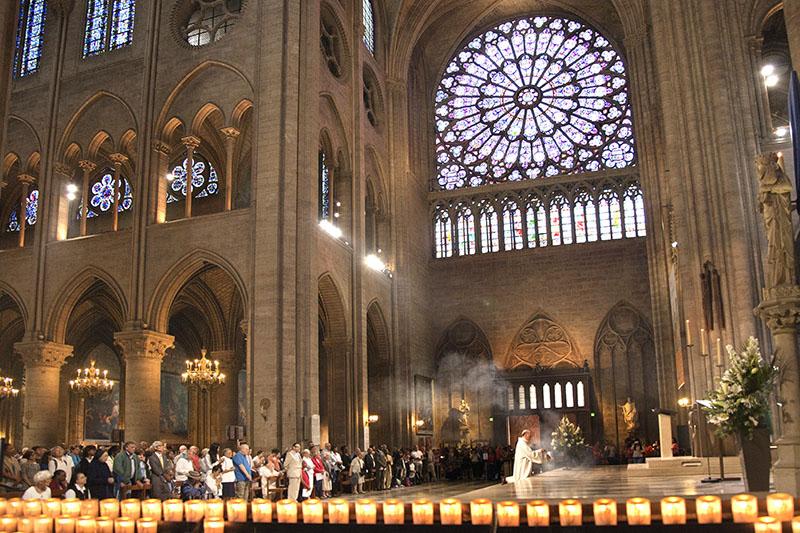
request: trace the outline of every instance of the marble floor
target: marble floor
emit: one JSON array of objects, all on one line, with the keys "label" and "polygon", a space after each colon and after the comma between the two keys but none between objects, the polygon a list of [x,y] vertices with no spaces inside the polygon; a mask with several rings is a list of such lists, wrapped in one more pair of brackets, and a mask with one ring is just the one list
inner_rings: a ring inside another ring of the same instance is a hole
[{"label": "marble floor", "polygon": [[484,482],[442,482],[385,491],[370,492],[365,496],[346,495],[346,498],[367,497],[381,501],[388,498],[398,498],[408,501],[422,497],[438,500],[449,497],[456,497],[464,501],[480,498],[487,498],[497,501],[507,500],[528,501],[534,499],[544,499],[553,502],[567,498],[578,498],[588,502],[600,497],[611,497],[620,500],[635,496],[640,496],[656,500],[664,496],[675,495],[690,497],[707,494],[728,495],[744,492],[743,481],[729,481],[718,483],[701,483],[703,476],[689,475],[643,477],[639,476],[628,476],[626,466],[603,466],[567,470],[557,469],[528,479],[518,484],[488,484]]}]

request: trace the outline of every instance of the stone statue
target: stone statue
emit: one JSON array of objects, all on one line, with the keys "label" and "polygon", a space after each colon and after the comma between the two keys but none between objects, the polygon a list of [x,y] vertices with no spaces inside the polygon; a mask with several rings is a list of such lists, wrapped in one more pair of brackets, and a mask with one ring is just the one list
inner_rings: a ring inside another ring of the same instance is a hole
[{"label": "stone statue", "polygon": [[462,398],[458,411],[460,414],[458,418],[461,441],[462,444],[468,444],[469,442],[468,436],[470,432],[468,417],[470,411],[470,407],[466,400]]},{"label": "stone statue", "polygon": [[779,164],[778,157],[775,152],[766,152],[756,156],[756,164],[759,182],[758,199],[765,226],[768,243],[767,260],[768,264],[767,277],[767,288],[771,288],[786,285],[795,285],[795,266],[793,232],[791,217],[790,197],[792,190],[792,183]]},{"label": "stone statue", "polygon": [[638,412],[634,401],[628,396],[626,403],[621,406],[624,421],[629,434],[634,432],[638,426]]}]

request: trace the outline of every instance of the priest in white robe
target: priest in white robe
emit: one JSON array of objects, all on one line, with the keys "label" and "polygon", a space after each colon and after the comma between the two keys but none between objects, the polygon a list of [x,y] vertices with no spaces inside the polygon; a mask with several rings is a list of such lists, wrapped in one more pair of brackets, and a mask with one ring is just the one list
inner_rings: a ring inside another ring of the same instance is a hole
[{"label": "priest in white robe", "polygon": [[542,464],[546,459],[546,451],[542,449],[538,450],[532,450],[530,444],[532,436],[531,431],[526,429],[521,434],[517,441],[514,460],[513,471],[512,482],[517,482],[530,477],[534,464]]}]

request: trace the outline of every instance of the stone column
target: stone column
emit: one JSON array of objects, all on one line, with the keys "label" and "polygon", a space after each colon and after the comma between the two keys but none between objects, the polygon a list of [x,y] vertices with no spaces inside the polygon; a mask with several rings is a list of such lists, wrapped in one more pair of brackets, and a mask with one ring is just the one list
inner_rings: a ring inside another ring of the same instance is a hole
[{"label": "stone column", "polygon": [[800,0],[784,0],[783,3],[785,23],[793,67],[796,70],[800,69]]},{"label": "stone column", "polygon": [[[68,194],[61,194],[55,201],[56,207],[54,219],[50,224],[48,235],[54,236],[56,240],[64,240],[68,238],[69,226],[71,219],[71,205],[76,196]],[[74,176],[74,168],[71,166],[62,162],[56,162],[53,167],[56,183],[68,185],[71,184]]]},{"label": "stone column", "polygon": [[226,436],[225,430],[227,425],[238,425],[238,375],[242,365],[241,359],[237,357],[233,350],[219,350],[210,353],[211,360],[220,360],[220,371],[226,375],[225,383],[214,388],[213,393],[213,404],[212,439],[218,439],[225,440]]},{"label": "stone column", "polygon": [[3,181],[5,180],[0,179],[0,202],[2,199],[2,193],[3,189],[7,186],[7,182]]},{"label": "stone column", "polygon": [[59,404],[60,370],[66,359],[72,355],[73,347],[53,342],[36,340],[38,341],[20,342],[14,344],[14,351],[22,357],[25,368],[24,379],[25,385],[23,419],[23,445],[28,446],[38,445],[53,446],[61,440],[58,430],[59,426],[56,421],[62,414]]},{"label": "stone column", "polygon": [[169,145],[160,141],[155,141],[151,146],[157,157],[155,186],[153,191],[154,197],[150,203],[155,212],[150,212],[147,217],[148,223],[153,220],[157,223],[162,223],[166,221],[167,195],[169,184],[166,178],[169,171],[169,160],[171,152]]},{"label": "stone column", "polygon": [[185,178],[186,182],[186,189],[185,218],[191,218],[192,202],[192,184],[194,172],[194,150],[200,145],[201,141],[200,139],[194,136],[188,136],[181,139],[182,144],[186,147],[187,152],[186,163],[186,174]]},{"label": "stone column", "polygon": [[118,230],[119,208],[119,202],[124,198],[124,190],[122,186],[121,175],[121,171],[122,165],[129,159],[123,154],[119,153],[108,155],[114,166],[114,202],[113,207],[112,230],[117,231]]},{"label": "stone column", "polygon": [[225,175],[225,210],[228,211],[232,209],[233,173],[234,175],[234,152],[236,140],[240,135],[240,131],[233,127],[227,127],[220,130],[223,135],[225,143],[226,158]]},{"label": "stone column", "polygon": [[161,386],[161,363],[166,351],[174,346],[174,336],[148,330],[131,330],[114,333],[114,344],[121,349],[125,363],[124,426],[126,439],[139,441],[143,440],[151,442],[159,437],[160,394]]},{"label": "stone column", "polygon": [[89,195],[88,187],[89,188],[90,175],[96,168],[96,164],[87,160],[79,160],[79,166],[83,172],[81,191],[81,207],[80,236],[85,236],[87,232],[88,207]]},{"label": "stone column", "polygon": [[22,185],[20,203],[18,220],[20,225],[19,242],[19,247],[25,247],[25,237],[27,222],[27,206],[30,187],[36,181],[36,177],[26,174],[20,174],[17,179]]}]

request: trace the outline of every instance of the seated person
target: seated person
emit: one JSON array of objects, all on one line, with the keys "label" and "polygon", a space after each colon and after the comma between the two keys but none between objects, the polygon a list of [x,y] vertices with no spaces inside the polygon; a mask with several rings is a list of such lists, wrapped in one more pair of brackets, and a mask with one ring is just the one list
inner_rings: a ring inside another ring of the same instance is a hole
[{"label": "seated person", "polygon": [[187,479],[183,484],[181,488],[181,497],[183,501],[198,499],[203,499],[206,492],[202,474],[196,471],[189,471],[186,475]]},{"label": "seated person", "polygon": [[62,497],[68,488],[68,484],[66,480],[66,471],[58,469],[54,471],[52,479],[49,486],[51,491],[51,497],[56,498]]}]

